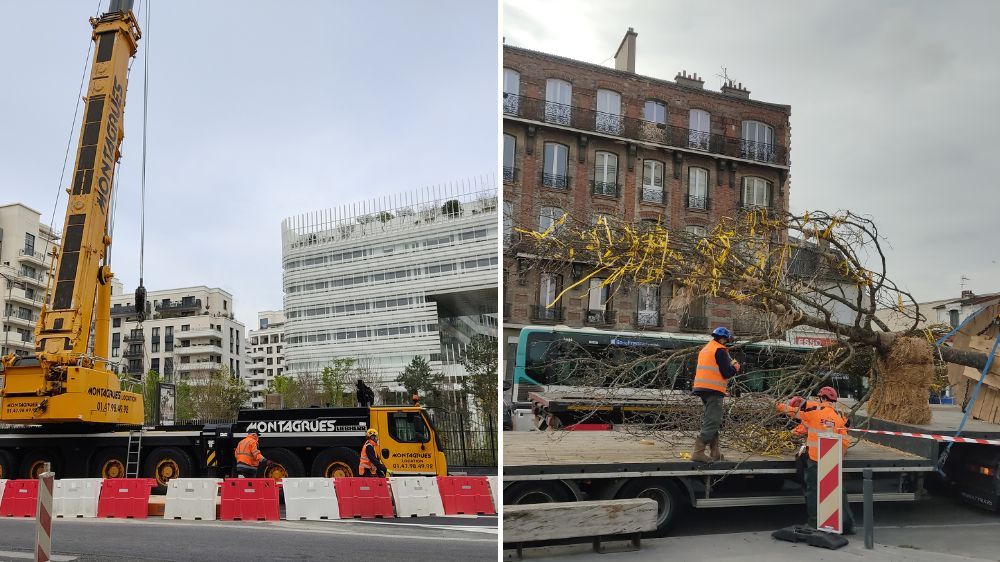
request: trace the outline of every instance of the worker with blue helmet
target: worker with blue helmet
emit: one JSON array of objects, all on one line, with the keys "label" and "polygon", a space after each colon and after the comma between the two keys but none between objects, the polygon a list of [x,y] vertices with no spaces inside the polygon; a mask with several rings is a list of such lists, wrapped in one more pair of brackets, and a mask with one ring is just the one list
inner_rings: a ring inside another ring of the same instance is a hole
[{"label": "worker with blue helmet", "polygon": [[[697,462],[708,462],[724,460],[719,444],[719,429],[721,425],[723,412],[723,398],[728,395],[728,380],[739,372],[740,364],[729,356],[727,345],[734,339],[730,330],[721,326],[712,330],[712,340],[707,343],[698,354],[696,371],[691,391],[701,399],[705,408],[700,432],[695,441],[692,459]],[[707,445],[711,449],[709,454],[704,453]]]}]

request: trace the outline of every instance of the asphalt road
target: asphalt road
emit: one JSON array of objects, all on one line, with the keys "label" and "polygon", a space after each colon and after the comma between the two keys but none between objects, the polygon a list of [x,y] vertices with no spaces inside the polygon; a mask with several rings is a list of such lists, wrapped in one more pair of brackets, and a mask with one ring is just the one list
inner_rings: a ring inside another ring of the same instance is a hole
[{"label": "asphalt road", "polygon": [[[314,560],[348,560],[352,562],[404,560],[475,561],[497,559],[497,518],[427,518],[415,523],[410,520],[358,521],[204,522],[165,521],[161,519],[133,520],[87,519],[55,520],[53,524],[53,541],[54,561],[108,562],[113,561],[157,561],[266,562]],[[35,522],[27,519],[0,519],[0,561],[29,560],[34,544]]]}]

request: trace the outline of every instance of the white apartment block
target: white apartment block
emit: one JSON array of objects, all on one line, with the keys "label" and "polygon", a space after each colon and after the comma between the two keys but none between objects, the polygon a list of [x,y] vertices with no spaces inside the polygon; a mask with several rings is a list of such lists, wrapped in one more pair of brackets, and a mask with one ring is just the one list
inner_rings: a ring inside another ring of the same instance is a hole
[{"label": "white apartment block", "polygon": [[284,367],[283,356],[285,318],[283,311],[264,311],[258,313],[258,329],[247,331],[246,346],[249,357],[243,375],[251,392],[251,407],[257,409],[263,408],[267,386],[272,381],[276,375],[282,375]]},{"label": "white apartment block", "polygon": [[0,335],[0,355],[11,354],[29,355],[34,353],[34,329],[45,300],[53,249],[57,247],[59,235],[47,225],[40,223],[40,213],[20,203],[0,206],[0,277],[2,292],[0,296],[0,309],[3,313],[3,331]]},{"label": "white apartment block", "polygon": [[466,372],[456,363],[464,346],[477,334],[497,337],[498,233],[497,187],[494,180],[487,179],[436,188],[289,218],[282,222],[284,310],[286,319],[284,355],[285,371],[290,375],[319,372],[335,358],[357,358],[374,367],[390,389],[401,390],[391,383],[416,354],[426,357],[436,371],[442,371],[454,381]]},{"label": "white apartment block", "polygon": [[195,385],[199,379],[224,366],[237,376],[245,369],[244,325],[233,317],[233,295],[221,289],[201,286],[147,292],[146,318],[139,329],[134,293],[123,293],[120,285],[115,281],[111,303],[110,353],[113,361],[118,361],[123,372],[138,374],[152,370],[160,373],[167,382],[188,381]]}]

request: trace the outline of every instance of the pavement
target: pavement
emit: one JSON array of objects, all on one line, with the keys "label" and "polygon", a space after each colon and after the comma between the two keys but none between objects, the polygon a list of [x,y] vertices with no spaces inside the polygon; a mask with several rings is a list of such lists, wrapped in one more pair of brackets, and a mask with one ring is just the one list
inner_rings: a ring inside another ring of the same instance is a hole
[{"label": "pavement", "polygon": [[[691,561],[711,560],[717,562],[757,560],[802,562],[801,560],[887,562],[893,561],[962,562],[989,560],[996,560],[996,554],[991,558],[976,558],[922,550],[914,548],[876,544],[874,550],[865,550],[863,536],[848,537],[850,544],[838,550],[830,550],[772,539],[769,532],[719,534],[643,540],[640,551],[615,552],[616,543],[608,543],[609,553],[599,554],[592,551],[589,544],[531,549],[525,550],[525,560],[563,562],[660,562],[664,560]],[[993,527],[991,543],[995,549],[1000,543],[996,535],[997,527]],[[504,560],[517,560],[513,551],[505,551]]]},{"label": "pavement", "polygon": [[[206,561],[219,562],[257,560],[264,562],[346,560],[353,562],[400,560],[430,560],[450,562],[497,561],[498,535],[496,516],[471,518],[440,518],[361,520],[248,522],[197,521],[94,519],[57,519],[53,521],[52,539],[54,562],[107,562],[114,561],[161,562]],[[35,523],[33,519],[0,519],[0,562],[31,560],[34,545]]]}]

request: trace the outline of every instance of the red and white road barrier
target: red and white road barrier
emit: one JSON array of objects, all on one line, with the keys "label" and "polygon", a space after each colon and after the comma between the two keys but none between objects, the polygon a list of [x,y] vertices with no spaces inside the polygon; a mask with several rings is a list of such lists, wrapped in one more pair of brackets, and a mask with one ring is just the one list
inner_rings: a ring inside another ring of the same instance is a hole
[{"label": "red and white road barrier", "polygon": [[842,438],[838,435],[826,435],[822,434],[818,436],[819,459],[818,457],[817,476],[818,489],[817,496],[817,523],[820,530],[839,534],[843,532],[842,525],[842,510],[846,507],[842,505],[842,488],[843,484],[842,469]]},{"label": "red and white road barrier", "polygon": [[39,480],[37,500],[35,562],[49,562],[51,553],[51,533],[53,498],[54,478],[54,472],[45,472],[39,475]]},{"label": "red and white road barrier", "polygon": [[935,440],[941,442],[969,443],[973,444],[996,445],[1000,445],[1000,440],[981,439],[975,438],[955,437],[936,434],[929,434],[906,432],[875,430],[870,430],[849,428],[849,431],[876,434],[900,436]]}]

